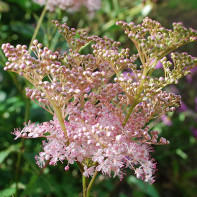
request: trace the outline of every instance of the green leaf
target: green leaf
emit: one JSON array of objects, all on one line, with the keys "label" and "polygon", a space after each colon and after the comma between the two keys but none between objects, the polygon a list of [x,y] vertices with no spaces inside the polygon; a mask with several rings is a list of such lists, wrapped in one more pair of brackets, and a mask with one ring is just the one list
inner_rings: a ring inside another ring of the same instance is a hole
[{"label": "green leaf", "polygon": [[11,28],[13,32],[14,31],[18,33],[20,35],[22,35],[27,38],[31,38],[32,35],[34,31],[34,27],[32,25],[21,23],[23,22],[13,22],[15,23],[11,24]]},{"label": "green leaf", "polygon": [[186,159],[188,158],[188,155],[179,148],[177,149],[176,150],[176,154],[180,156],[181,158]]},{"label": "green leaf", "polygon": [[4,102],[6,98],[6,93],[2,91],[0,91],[0,102]]},{"label": "green leaf", "polygon": [[197,168],[194,169],[187,172],[183,175],[184,179],[187,179],[197,176]]},{"label": "green leaf", "polygon": [[34,4],[34,3],[28,0],[18,0],[20,1],[13,0],[9,0],[9,1],[19,5],[20,7],[24,9],[24,10],[33,6]]},{"label": "green leaf", "polygon": [[9,188],[5,189],[1,191],[0,192],[0,196],[3,197],[9,197],[13,195],[14,194],[15,194],[16,189],[14,188]]},{"label": "green leaf", "polygon": [[0,1],[0,12],[8,12],[10,8],[8,4],[2,1]]},{"label": "green leaf", "polygon": [[179,121],[182,122],[185,120],[185,113],[183,112],[179,114]]},{"label": "green leaf", "polygon": [[0,165],[5,159],[11,152],[8,148],[7,150],[1,151],[0,154]]},{"label": "green leaf", "polygon": [[139,179],[135,178],[137,177],[131,176],[130,176],[127,181],[129,181],[127,182],[131,185],[133,184],[139,187],[140,190],[151,197],[159,197],[159,195],[157,191],[154,186],[144,182]]},{"label": "green leaf", "polygon": [[5,150],[0,152],[0,164],[5,160],[10,153],[14,152],[19,150],[19,144],[15,144],[17,145],[13,145],[9,147],[9,148]]},{"label": "green leaf", "polygon": [[125,194],[121,193],[119,197],[127,197]]},{"label": "green leaf", "polygon": [[28,195],[28,196],[33,193],[34,193],[38,186],[38,180],[39,176],[36,174],[32,176],[26,188],[21,195],[21,196],[25,196]]}]

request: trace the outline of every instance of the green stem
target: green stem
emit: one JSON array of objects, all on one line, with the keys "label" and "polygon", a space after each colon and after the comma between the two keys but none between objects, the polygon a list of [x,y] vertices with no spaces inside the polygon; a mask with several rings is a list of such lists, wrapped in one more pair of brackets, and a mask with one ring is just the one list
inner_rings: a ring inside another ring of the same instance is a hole
[{"label": "green stem", "polygon": [[126,116],[122,125],[123,125],[123,128],[125,126],[134,108],[137,104],[136,99],[129,108],[128,112]]},{"label": "green stem", "polygon": [[82,173],[82,177],[83,191],[83,197],[87,197],[86,193],[87,189],[87,186],[88,178],[84,176],[83,175]]},{"label": "green stem", "polygon": [[22,138],[21,143],[20,149],[18,155],[17,154],[16,168],[16,172],[15,176],[16,186],[15,196],[17,197],[18,195],[18,190],[19,190],[18,186],[19,178],[20,166],[22,154],[24,146],[24,138]]},{"label": "green stem", "polygon": [[26,102],[25,115],[24,122],[27,122],[29,118],[30,108],[30,102],[29,98],[26,98]]},{"label": "green stem", "polygon": [[139,102],[139,100],[140,96],[143,91],[143,86],[146,76],[148,72],[148,68],[146,66],[143,71],[143,72],[140,85],[139,84],[138,90],[135,96],[134,97],[134,98],[127,114],[122,125],[125,126],[132,112],[135,107]]},{"label": "green stem", "polygon": [[22,92],[20,93],[24,94],[24,92],[18,82],[16,78],[16,75],[12,74],[14,73],[9,72],[10,75],[15,85],[19,92]]},{"label": "green stem", "polygon": [[38,23],[35,30],[33,35],[29,46],[29,50],[28,51],[30,52],[32,44],[33,44],[33,42],[37,35],[41,25],[46,12],[46,6],[45,6],[38,21]]},{"label": "green stem", "polygon": [[63,120],[61,109],[59,109],[53,101],[49,98],[48,98],[53,107],[53,108],[58,119],[62,129],[64,131],[65,137],[66,138],[68,139],[67,132],[64,121],[64,118]]},{"label": "green stem", "polygon": [[[23,137],[21,141],[21,146],[17,157],[16,168],[16,173],[15,177],[16,185],[16,189],[15,196],[17,197],[18,195],[18,189],[19,191],[18,184],[20,176],[20,170],[21,164],[21,160],[24,148],[24,143],[25,141]],[[29,118],[30,106],[30,102],[29,98],[26,98],[26,102],[25,113],[24,122],[27,122]]]},{"label": "green stem", "polygon": [[97,171],[96,171],[89,184],[87,188],[87,193],[86,197],[90,197],[90,192],[94,182],[98,173]]},{"label": "green stem", "polygon": [[[138,88],[137,94],[135,95],[131,106],[130,107],[128,112],[122,125],[125,126],[132,112],[135,107],[141,100],[139,100],[140,96],[144,89],[143,86],[146,76],[149,75],[149,77],[151,73],[148,71],[150,71],[149,69],[149,65],[146,65],[148,66],[144,67],[143,73],[142,75],[141,82]],[[159,60],[160,59],[156,58],[154,64],[153,62],[154,66],[152,67],[155,67],[157,63]],[[145,63],[143,64],[145,65]]]},{"label": "green stem", "polygon": [[84,170],[83,166],[80,162],[76,161],[77,164],[79,168],[82,175],[83,175]]}]

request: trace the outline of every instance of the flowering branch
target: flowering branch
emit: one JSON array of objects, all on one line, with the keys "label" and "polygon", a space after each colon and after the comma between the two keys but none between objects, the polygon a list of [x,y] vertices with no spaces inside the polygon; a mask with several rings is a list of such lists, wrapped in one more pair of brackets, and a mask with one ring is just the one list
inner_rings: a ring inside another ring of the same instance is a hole
[{"label": "flowering branch", "polygon": [[[139,53],[131,55],[129,48],[119,50],[120,43],[106,37],[88,36],[87,31],[70,28],[65,24],[61,24],[57,21],[52,21],[69,44],[70,50],[61,54],[57,51],[53,52],[34,39],[31,49],[37,58],[32,57],[25,46],[17,45],[16,48],[8,43],[1,46],[8,60],[4,69],[20,74],[33,85],[32,89],[26,87],[26,96],[54,115],[53,120],[41,124],[29,123],[21,130],[17,128],[13,133],[16,137],[31,138],[41,137],[47,139],[43,143],[43,151],[36,156],[37,164],[41,167],[45,166],[46,161],[51,165],[55,165],[59,161],[68,161],[65,170],[69,170],[69,165],[77,162],[83,177],[83,194],[87,197],[98,172],[123,179],[125,167],[134,170],[136,177],[150,183],[154,182],[154,174],[156,166],[154,159],[149,158],[153,149],[151,145],[162,145],[169,144],[169,140],[159,136],[159,131],[149,131],[149,121],[173,110],[180,105],[180,96],[162,90],[169,84],[177,83],[180,78],[188,74],[197,63],[197,59],[185,53],[171,53],[173,62],[167,61],[166,55],[181,46],[197,39],[197,32],[191,28],[187,29],[180,23],[173,23],[173,30],[166,29],[159,23],[146,17],[139,26],[132,23],[118,22],[128,36],[133,41]],[[155,76],[154,72],[158,61],[162,61],[163,73],[159,76]],[[89,43],[93,50],[93,54],[81,54],[83,48]],[[90,175],[92,178],[88,185],[87,180]],[[136,63],[139,58],[141,65]]]}]

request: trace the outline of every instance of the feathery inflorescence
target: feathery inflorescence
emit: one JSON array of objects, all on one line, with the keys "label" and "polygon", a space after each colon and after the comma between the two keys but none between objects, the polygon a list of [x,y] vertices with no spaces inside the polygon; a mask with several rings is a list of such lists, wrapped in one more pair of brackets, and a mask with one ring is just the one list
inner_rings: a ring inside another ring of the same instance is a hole
[{"label": "feathery inflorescence", "polygon": [[[158,137],[159,131],[149,131],[148,122],[173,110],[180,105],[180,96],[164,91],[163,88],[170,84],[177,83],[180,78],[188,74],[197,63],[197,59],[185,53],[171,52],[184,45],[197,39],[197,32],[191,28],[187,29],[180,23],[173,23],[173,30],[166,29],[159,23],[146,17],[140,26],[133,23],[117,22],[136,46],[138,54],[130,55],[130,49],[119,49],[120,43],[106,37],[88,36],[87,31],[70,28],[65,24],[61,24],[57,21],[53,21],[66,40],[70,48],[67,52],[62,53],[52,51],[35,40],[31,49],[34,53],[33,57],[27,50],[27,46],[3,44],[2,48],[8,60],[3,70],[15,72],[27,79],[34,86],[26,89],[26,95],[54,116],[53,120],[39,124],[29,122],[23,129],[17,129],[13,132],[16,137],[31,138],[41,137],[46,139],[43,143],[43,150],[36,158],[38,164],[41,168],[48,160],[50,165],[55,165],[59,161],[68,161],[64,170],[69,170],[69,165],[77,161],[83,166],[83,176],[92,176],[97,171],[122,178],[126,168],[133,169],[137,177],[142,179],[146,182],[153,183],[156,164],[149,154],[153,151],[152,144],[159,145],[170,144],[164,137]],[[154,75],[158,61],[162,63],[163,72],[160,77]],[[92,54],[81,54],[82,49],[90,43],[93,50]],[[170,53],[174,62],[167,61],[166,55]],[[137,64],[140,59],[141,65]]]}]

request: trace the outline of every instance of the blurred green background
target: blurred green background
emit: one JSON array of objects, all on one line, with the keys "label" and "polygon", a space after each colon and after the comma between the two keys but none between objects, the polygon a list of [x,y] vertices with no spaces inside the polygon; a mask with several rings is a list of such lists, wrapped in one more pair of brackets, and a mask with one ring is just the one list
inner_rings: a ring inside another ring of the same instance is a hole
[{"label": "blurred green background", "polygon": [[[4,72],[3,70],[6,60],[0,48],[0,197],[17,196],[37,197],[41,196],[46,197],[78,197],[82,196],[81,179],[80,172],[75,165],[66,173],[64,169],[64,165],[51,166],[41,169],[35,164],[35,157],[41,149],[41,140],[37,139],[19,139],[14,142],[14,137],[11,133],[15,128],[22,127],[25,121],[40,122],[46,121],[51,118],[49,114],[35,104],[26,99],[24,91],[25,87],[25,81],[20,77],[12,73]],[[197,69],[193,69],[192,74],[180,80],[179,85],[167,87],[172,91],[182,96],[182,107],[175,112],[177,113],[171,113],[151,123],[151,128],[159,130],[161,134],[171,142],[171,145],[161,146],[155,146],[155,151],[152,155],[157,162],[156,182],[151,186],[135,178],[132,171],[128,170],[125,177],[122,181],[116,178],[109,178],[103,175],[99,175],[93,188],[93,195],[99,197],[197,197],[197,191],[197,92]],[[95,34],[101,36],[107,36],[117,41],[122,41],[122,48],[129,47],[135,52],[132,44],[121,29],[115,25],[115,21],[122,20],[128,22],[132,21],[139,23],[147,15],[153,19],[158,20],[164,27],[171,28],[171,22],[183,22],[186,27],[191,27],[197,30],[197,0],[103,0],[101,8],[91,17],[87,14],[87,10],[83,9],[79,12],[75,13],[68,13],[59,9],[53,13],[47,12],[38,34],[37,39],[52,50],[69,50],[64,40],[50,22],[53,19],[58,19],[64,22],[67,22],[70,27],[81,28],[86,28],[90,35]],[[19,44],[24,44],[29,45],[38,20],[43,8],[29,0],[0,0],[0,44],[9,42],[14,45]],[[196,44],[189,44],[178,51],[186,51],[192,55],[197,57],[197,49]]]}]

